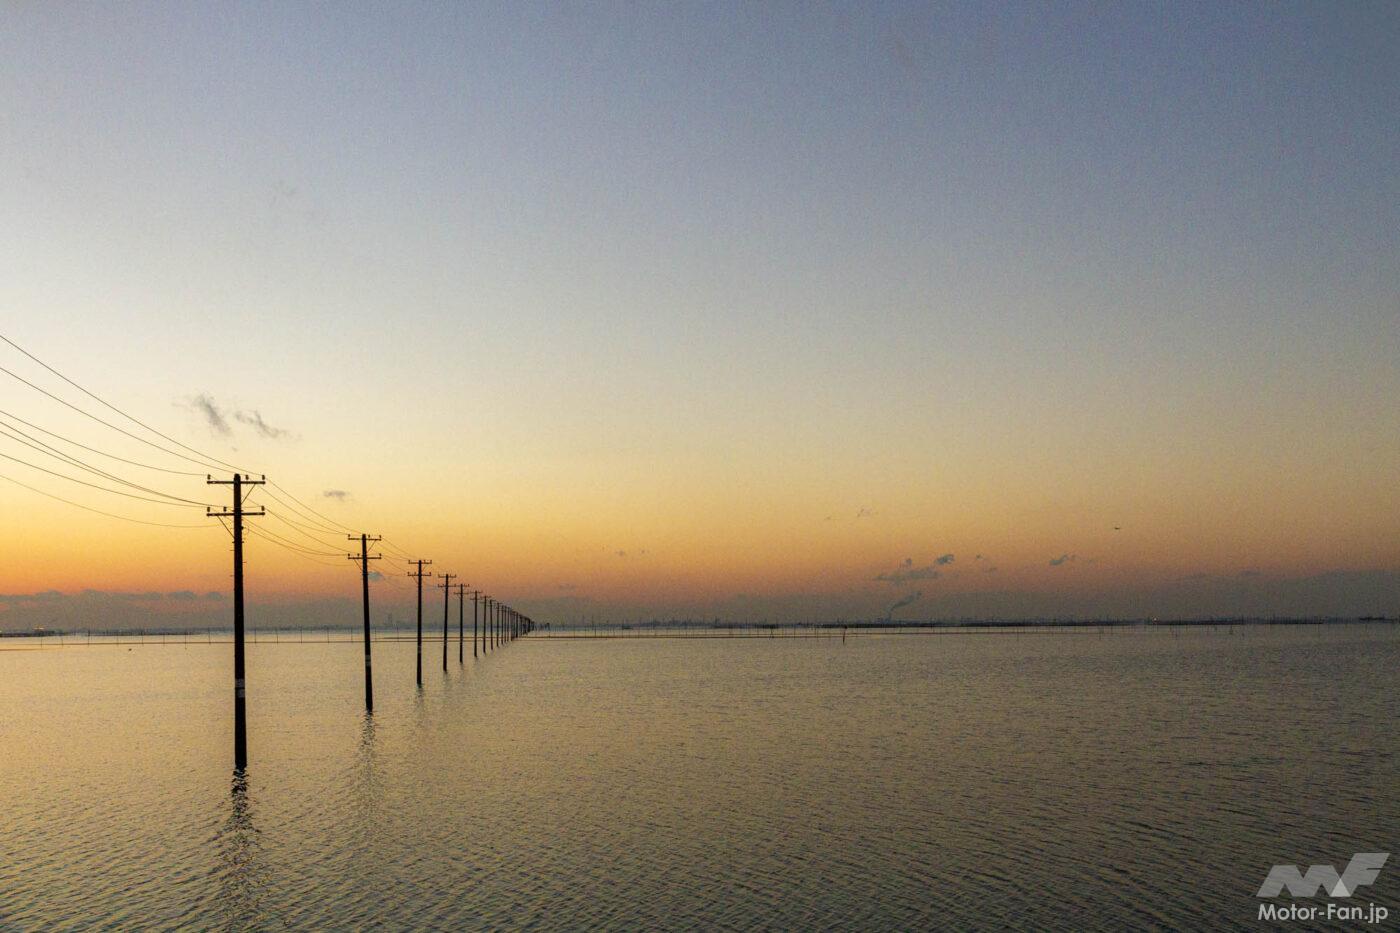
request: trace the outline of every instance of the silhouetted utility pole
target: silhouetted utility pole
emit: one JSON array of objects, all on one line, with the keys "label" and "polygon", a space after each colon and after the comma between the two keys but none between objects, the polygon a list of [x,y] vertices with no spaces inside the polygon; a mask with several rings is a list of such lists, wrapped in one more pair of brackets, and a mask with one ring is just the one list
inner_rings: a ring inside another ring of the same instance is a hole
[{"label": "silhouetted utility pole", "polygon": [[231,517],[233,521],[234,599],[234,746],[235,768],[240,771],[246,768],[247,758],[243,574],[243,517],[263,516],[265,512],[260,506],[256,512],[245,512],[243,505],[244,498],[243,485],[264,485],[265,477],[256,480],[235,472],[231,480],[213,480],[211,475],[206,477],[208,485],[232,485],[232,508],[228,510],[206,509],[209,517]]},{"label": "silhouetted utility pole", "polygon": [[[371,660],[371,635],[368,560],[381,559],[379,555],[368,555],[367,546],[370,541],[377,542],[381,540],[381,536],[371,536],[362,533],[358,538],[361,544],[361,555],[347,554],[348,559],[360,562],[362,573],[364,656],[365,691],[366,711],[373,713],[373,694]],[[357,536],[347,535],[348,540],[355,540]]]},{"label": "silhouetted utility pole", "polygon": [[422,677],[422,581],[425,576],[432,577],[432,572],[424,573],[423,566],[432,564],[432,560],[420,560],[412,561],[417,565],[416,571],[411,571],[406,575],[417,578],[417,647],[416,684],[421,687],[423,682]]},{"label": "silhouetted utility pole", "polygon": [[479,597],[482,595],[479,590],[473,590],[473,655],[475,659],[478,655],[477,646],[478,614],[478,605]]},{"label": "silhouetted utility pole", "polygon": [[482,648],[483,654],[490,650],[489,631],[491,607],[494,598],[486,595],[483,599],[482,632]]},{"label": "silhouetted utility pole", "polygon": [[458,584],[459,602],[459,666],[464,665],[464,606],[465,588],[466,584]]},{"label": "silhouetted utility pole", "polygon": [[444,589],[443,641],[442,646],[442,668],[445,674],[447,670],[447,651],[449,608],[451,581],[455,575],[448,573],[440,574],[444,582],[438,585]]}]

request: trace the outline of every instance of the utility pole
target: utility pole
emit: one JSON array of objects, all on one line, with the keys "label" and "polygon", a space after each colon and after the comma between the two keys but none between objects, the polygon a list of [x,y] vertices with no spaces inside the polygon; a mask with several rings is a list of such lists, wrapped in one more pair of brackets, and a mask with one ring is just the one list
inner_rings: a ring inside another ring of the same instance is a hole
[{"label": "utility pole", "polygon": [[482,635],[482,648],[483,654],[487,653],[490,649],[490,644],[488,635],[489,631],[491,608],[493,597],[487,596],[483,598]]},{"label": "utility pole", "polygon": [[416,571],[411,571],[406,575],[417,578],[417,649],[416,682],[419,687],[423,685],[422,674],[422,581],[425,576],[432,577],[432,572],[424,573],[423,566],[432,564],[431,560],[420,559],[410,563],[417,563]]},{"label": "utility pole", "polygon": [[438,585],[444,589],[443,641],[442,646],[442,668],[445,674],[447,670],[447,653],[449,606],[451,581],[455,575],[448,573],[440,574],[444,582]]},{"label": "utility pole", "polygon": [[264,485],[266,476],[256,480],[235,472],[231,480],[214,480],[207,474],[207,485],[230,485],[232,489],[232,508],[228,510],[207,509],[207,516],[220,518],[229,517],[233,519],[234,605],[234,747],[235,769],[241,771],[247,767],[247,740],[244,627],[243,546],[243,517],[263,516],[266,511],[262,508],[245,512],[243,505],[244,498],[243,485]]},{"label": "utility pole", "polygon": [[[371,660],[371,635],[368,560],[381,559],[380,555],[368,555],[367,543],[380,541],[381,537],[362,534],[357,537],[361,544],[361,554],[357,556],[353,554],[347,554],[348,559],[360,562],[362,574],[363,616],[365,692],[366,712],[373,713],[373,694]],[[348,540],[355,540],[357,536],[347,535]]]},{"label": "utility pole", "polygon": [[466,584],[458,584],[459,602],[459,666],[464,665],[464,606],[465,588]]},{"label": "utility pole", "polygon": [[478,603],[479,599],[483,594],[478,590],[473,590],[473,652],[474,660],[478,655],[477,646],[478,616]]}]

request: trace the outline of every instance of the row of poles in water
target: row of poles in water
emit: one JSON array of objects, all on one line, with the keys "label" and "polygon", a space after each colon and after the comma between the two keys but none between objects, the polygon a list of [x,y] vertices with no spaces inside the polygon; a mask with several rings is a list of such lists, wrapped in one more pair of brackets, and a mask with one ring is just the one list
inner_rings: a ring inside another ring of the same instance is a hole
[{"label": "row of poles in water", "polygon": [[[245,486],[262,485],[266,479],[235,473],[231,480],[206,479],[210,485],[230,485],[232,489],[232,508],[225,510],[209,510],[209,516],[232,519],[234,570],[234,746],[235,768],[241,770],[247,767],[247,740],[243,576],[243,518],[265,515],[264,509],[246,510],[243,505]],[[535,630],[533,620],[479,590],[473,590],[473,656],[493,650]],[[373,691],[369,589],[369,562],[382,556],[368,554],[368,544],[381,541],[381,536],[349,535],[348,540],[360,540],[360,554],[346,554],[350,560],[359,562],[362,576],[366,712],[373,712]],[[458,574],[442,573],[443,582],[436,585],[444,590],[442,670],[448,669],[448,631],[451,593],[455,588],[459,597],[459,664],[464,664],[465,636],[464,609],[468,583],[451,583]],[[423,569],[433,561],[421,559],[409,561],[417,567],[407,575],[417,578],[417,648],[416,683],[420,688],[423,683],[423,579],[435,574]]]}]

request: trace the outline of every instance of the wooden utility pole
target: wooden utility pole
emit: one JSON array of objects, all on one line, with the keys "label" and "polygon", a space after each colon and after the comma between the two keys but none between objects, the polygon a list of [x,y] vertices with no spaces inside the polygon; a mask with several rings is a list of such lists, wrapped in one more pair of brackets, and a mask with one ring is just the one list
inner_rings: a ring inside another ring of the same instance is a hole
[{"label": "wooden utility pole", "polygon": [[478,655],[477,644],[478,618],[478,605],[479,599],[483,594],[478,590],[473,590],[473,655],[475,659]]},{"label": "wooden utility pole", "polygon": [[451,581],[455,575],[448,573],[440,574],[444,582],[438,585],[444,589],[444,605],[442,651],[442,668],[445,674],[447,670],[447,654],[449,607]]},{"label": "wooden utility pole", "polygon": [[458,584],[459,604],[459,666],[464,665],[464,606],[465,590],[466,584]]},{"label": "wooden utility pole", "polygon": [[[365,692],[366,712],[373,713],[373,693],[371,659],[371,634],[368,560],[382,559],[380,555],[368,555],[367,543],[380,541],[381,537],[362,534],[357,537],[361,544],[361,555],[347,554],[348,559],[360,562],[362,573],[364,658]],[[348,540],[355,540],[357,536],[347,535]]]},{"label": "wooden utility pole", "polygon": [[257,480],[235,472],[231,480],[215,480],[207,476],[207,485],[230,485],[232,489],[232,508],[228,510],[207,509],[207,516],[220,518],[229,517],[233,519],[234,603],[234,747],[235,769],[241,771],[247,767],[247,742],[244,627],[243,544],[243,517],[263,516],[266,512],[260,507],[255,511],[245,511],[243,505],[244,498],[243,485],[261,485],[265,483],[265,476]]},{"label": "wooden utility pole", "polygon": [[483,599],[482,634],[482,649],[484,654],[490,651],[489,631],[491,607],[494,598],[486,595]]},{"label": "wooden utility pole", "polygon": [[417,564],[416,571],[411,571],[406,575],[417,578],[417,645],[416,682],[419,687],[423,685],[422,674],[422,581],[425,576],[430,577],[434,575],[430,572],[424,573],[423,566],[432,564],[431,560],[420,559],[410,562]]}]

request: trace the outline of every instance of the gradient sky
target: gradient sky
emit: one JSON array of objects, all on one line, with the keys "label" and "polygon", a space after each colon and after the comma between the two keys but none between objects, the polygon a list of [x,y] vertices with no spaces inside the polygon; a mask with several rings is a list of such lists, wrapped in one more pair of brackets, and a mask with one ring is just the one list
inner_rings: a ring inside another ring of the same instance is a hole
[{"label": "gradient sky", "polygon": [[[267,475],[336,520],[380,534],[547,619],[595,613],[797,617],[880,614],[910,596],[905,616],[1397,612],[1400,599],[1400,11],[1394,3],[944,5],[670,4],[504,5],[6,5],[0,25],[0,331],[103,397],[184,442]],[[221,529],[152,529],[93,516],[0,481],[0,594],[227,591],[227,537]],[[249,546],[253,601],[354,598],[353,566],[323,567],[258,542]],[[0,408],[115,453],[143,450],[0,374]],[[93,494],[3,460],[0,474],[134,517],[199,521],[199,514]],[[3,345],[0,365],[79,397]],[[191,401],[203,394],[227,413],[232,433],[216,433]],[[155,484],[203,500],[202,479],[172,478]],[[260,437],[236,413],[256,411],[284,437]],[[0,438],[0,452],[43,460]]]}]

